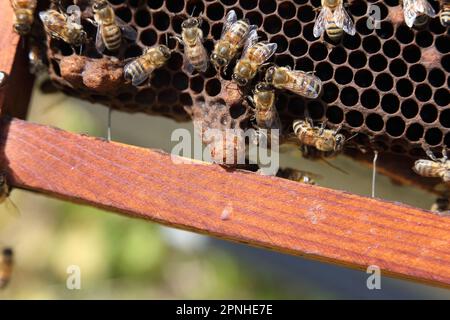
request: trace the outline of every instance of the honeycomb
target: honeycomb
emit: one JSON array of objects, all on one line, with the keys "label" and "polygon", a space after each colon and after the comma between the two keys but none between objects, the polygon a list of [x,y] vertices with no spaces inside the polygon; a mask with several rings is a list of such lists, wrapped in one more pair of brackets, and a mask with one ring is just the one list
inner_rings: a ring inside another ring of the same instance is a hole
[{"label": "honeycomb", "polygon": [[[327,38],[315,39],[312,32],[320,0],[277,1],[273,0],[186,0],[109,0],[118,16],[139,31],[136,43],[126,41],[115,55],[120,61],[139,56],[145,47],[167,42],[171,49],[176,49],[176,42],[165,35],[180,34],[182,21],[195,10],[196,15],[202,12],[206,48],[211,52],[215,40],[219,39],[226,13],[231,9],[235,10],[239,18],[245,17],[258,26],[259,39],[277,43],[278,47],[272,61],[281,66],[288,65],[304,71],[313,71],[323,82],[323,90],[319,99],[311,100],[286,92],[277,91],[277,107],[286,133],[290,133],[293,119],[302,118],[307,114],[318,123],[326,120],[329,127],[342,126],[342,131],[348,136],[358,133],[347,145],[364,146],[398,154],[406,154],[413,158],[423,156],[423,146],[439,150],[445,145],[450,148],[450,51],[449,31],[440,24],[438,17],[432,19],[423,27],[410,29],[404,23],[399,0],[371,1],[349,1],[347,9],[354,19],[357,31],[355,36],[344,34],[341,43],[334,44]],[[74,87],[61,77],[60,62],[74,53],[70,46],[59,40],[47,39],[47,53],[51,78],[66,93],[128,112],[141,112],[166,116],[182,122],[189,119],[189,110],[198,99],[227,99],[227,82],[231,75],[217,75],[212,66],[203,74],[188,74],[182,71],[183,58],[182,49],[175,51],[166,66],[155,71],[149,83],[136,87],[124,83],[113,93],[106,94],[84,87]],[[102,58],[93,45],[97,28],[83,20],[83,25],[91,39],[82,54],[91,58]],[[368,8],[372,4],[378,5],[381,13],[380,28],[375,30],[367,28]],[[92,13],[87,0],[77,0],[85,17],[91,17]],[[240,118],[247,111],[242,108],[229,108],[232,118]],[[438,1],[432,1],[435,10],[439,12]],[[74,1],[63,1],[63,6],[69,6]]]}]

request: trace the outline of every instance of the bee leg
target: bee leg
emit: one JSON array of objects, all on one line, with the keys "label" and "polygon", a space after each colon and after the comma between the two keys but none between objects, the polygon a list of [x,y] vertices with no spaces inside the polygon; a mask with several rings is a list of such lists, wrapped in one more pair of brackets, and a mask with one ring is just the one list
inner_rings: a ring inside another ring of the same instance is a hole
[{"label": "bee leg", "polygon": [[125,66],[127,63],[132,61],[136,59],[136,57],[129,57],[131,58],[127,58],[122,61],[122,62]]},{"label": "bee leg", "polygon": [[180,37],[176,35],[174,36],[170,36],[170,38],[176,40],[179,44],[184,45],[184,41],[183,43],[182,37],[181,39]]},{"label": "bee leg", "polygon": [[431,151],[428,147],[425,151],[428,157],[434,161],[438,161],[438,160],[432,151]]},{"label": "bee leg", "polygon": [[87,21],[93,25],[98,27],[98,23],[94,20],[91,18],[86,18],[86,22]]},{"label": "bee leg", "polygon": [[246,95],[246,99],[251,103],[249,104],[252,109],[255,109],[255,103],[253,97],[248,95],[247,97]]},{"label": "bee leg", "polygon": [[447,162],[448,158],[448,156],[447,151],[445,146],[444,145],[442,152],[442,156],[443,156],[441,160],[443,163]]},{"label": "bee leg", "polygon": [[[334,134],[334,136],[338,134],[338,133],[342,128],[342,124],[340,124],[334,131],[333,136]],[[355,136],[357,135],[355,135],[350,138],[353,138]],[[348,141],[350,139],[349,137]]]},{"label": "bee leg", "polygon": [[305,117],[305,121],[312,127],[314,127],[314,124],[312,118],[307,114]]},{"label": "bee leg", "polygon": [[275,63],[271,62],[267,62],[265,63],[264,63],[260,65],[260,69],[267,68],[274,66],[276,66]]},{"label": "bee leg", "polygon": [[319,129],[319,135],[322,135],[324,133],[326,126],[326,121],[322,122],[322,123]]}]

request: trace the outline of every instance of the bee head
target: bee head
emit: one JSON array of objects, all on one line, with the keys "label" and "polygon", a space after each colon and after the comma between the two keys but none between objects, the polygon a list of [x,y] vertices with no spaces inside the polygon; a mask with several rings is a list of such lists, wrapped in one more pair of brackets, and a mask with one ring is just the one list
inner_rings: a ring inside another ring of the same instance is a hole
[{"label": "bee head", "polygon": [[184,21],[183,22],[181,26],[183,29],[188,28],[193,28],[198,27],[201,25],[202,19],[198,17],[191,17]]},{"label": "bee head", "polygon": [[214,66],[216,70],[219,70],[225,67],[227,63],[225,59],[221,57],[216,53],[212,53],[211,57],[211,61]]},{"label": "bee head", "polygon": [[269,91],[272,92],[273,90],[273,89],[272,85],[266,82],[259,82],[255,87],[255,92],[265,92]]},{"label": "bee head", "polygon": [[243,86],[247,84],[249,79],[252,79],[254,75],[253,69],[250,63],[249,62],[240,60],[236,65],[234,69],[233,79],[241,86]]},{"label": "bee head", "polygon": [[243,77],[237,73],[235,73],[237,72],[233,73],[232,78],[239,86],[246,86],[248,82],[248,80],[244,77]]},{"label": "bee head", "polygon": [[31,28],[32,27],[28,24],[16,23],[18,24],[14,24],[14,29],[18,34],[22,36],[28,34],[30,32]]},{"label": "bee head", "polygon": [[345,140],[345,136],[341,134],[337,134],[335,137],[335,151],[338,151],[342,150],[346,139]]},{"label": "bee head", "polygon": [[93,11],[96,12],[101,10],[108,6],[108,4],[106,0],[94,0],[94,4],[92,6]]},{"label": "bee head", "polygon": [[160,45],[159,48],[159,50],[162,54],[165,59],[169,59],[171,55],[171,51],[170,50],[167,46],[163,45]]}]

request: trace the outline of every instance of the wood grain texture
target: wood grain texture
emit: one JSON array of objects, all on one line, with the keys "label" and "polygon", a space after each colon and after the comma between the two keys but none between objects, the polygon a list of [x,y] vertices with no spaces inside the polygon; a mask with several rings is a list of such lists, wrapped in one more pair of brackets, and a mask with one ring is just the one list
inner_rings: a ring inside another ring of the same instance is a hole
[{"label": "wood grain texture", "polygon": [[31,90],[34,80],[34,76],[29,73],[28,68],[28,61],[25,40],[21,40],[18,34],[13,31],[13,11],[9,0],[2,0],[0,3],[1,23],[0,28],[0,71],[6,72],[9,76],[5,86],[0,91],[0,108],[1,114],[6,114],[22,118],[26,117],[29,102],[31,94]]},{"label": "wood grain texture", "polygon": [[10,182],[15,186],[78,202],[89,204],[127,215],[151,220],[159,223],[300,256],[362,269],[370,265],[380,266],[382,273],[444,286],[450,287],[450,219],[396,203],[392,203],[319,187],[306,185],[273,177],[266,177],[243,171],[230,171],[218,166],[188,160],[183,164],[174,164],[169,155],[158,151],[119,144],[18,120],[4,121],[1,126],[2,165],[7,168]]}]

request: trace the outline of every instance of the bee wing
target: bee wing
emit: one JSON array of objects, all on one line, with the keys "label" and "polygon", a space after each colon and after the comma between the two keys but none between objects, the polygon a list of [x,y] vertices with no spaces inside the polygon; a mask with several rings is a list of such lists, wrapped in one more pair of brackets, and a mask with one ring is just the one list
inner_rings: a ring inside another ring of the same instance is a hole
[{"label": "bee wing", "polygon": [[270,42],[265,45],[265,47],[268,49],[267,52],[264,53],[263,60],[261,63],[262,64],[268,60],[272,57],[276,50],[277,52],[278,45],[275,43]]},{"label": "bee wing", "polygon": [[42,11],[40,13],[39,11],[39,16],[40,20],[44,23],[44,26],[49,19],[49,16],[47,12],[48,11]]},{"label": "bee wing", "polygon": [[[245,41],[243,49],[242,56],[246,56],[245,55],[248,49],[252,46],[257,43],[258,39],[258,37],[256,28],[253,28],[248,32],[248,33],[246,37],[244,37],[245,39]],[[253,25],[251,26],[253,27]]]},{"label": "bee wing", "polygon": [[234,10],[230,10],[226,16],[225,23],[223,27],[221,37],[223,37],[223,36],[237,20],[237,16]]},{"label": "bee wing", "polygon": [[403,9],[405,21],[408,27],[412,27],[417,16],[417,12],[415,8],[414,2],[408,0],[404,0],[403,3]]},{"label": "bee wing", "polygon": [[105,45],[103,41],[102,32],[102,27],[100,24],[97,29],[96,40],[95,42],[95,46],[99,53],[102,53],[105,49]]},{"label": "bee wing", "polygon": [[137,36],[137,33],[135,29],[134,29],[125,22],[122,20],[117,16],[115,18],[116,22],[120,28],[124,37],[132,41],[136,40]]},{"label": "bee wing", "polygon": [[433,8],[430,3],[426,0],[419,0],[421,1],[417,1],[416,6],[417,11],[423,14],[427,15],[431,17],[435,17],[436,15],[436,14]]},{"label": "bee wing", "polygon": [[187,59],[186,55],[184,55],[183,70],[187,73],[191,75],[194,71],[194,67],[193,66],[190,62],[189,59]]},{"label": "bee wing", "polygon": [[334,17],[336,25],[341,28],[347,33],[351,35],[355,35],[356,31],[354,24],[351,17],[349,15],[346,10],[345,10],[343,5],[341,5],[337,7],[337,8],[334,12]]},{"label": "bee wing", "polygon": [[203,54],[206,60],[206,62],[203,67],[203,68],[198,71],[202,72],[206,72],[207,68],[208,70],[209,65],[208,54],[205,47],[203,45],[203,48],[204,54]]},{"label": "bee wing", "polygon": [[[317,98],[320,92],[316,90],[315,86],[311,85],[311,83],[317,83],[320,88],[323,85],[320,79],[313,75],[300,70],[291,70],[289,71],[291,78],[292,76],[292,81],[289,81],[285,86],[285,88],[300,95],[305,96],[311,98]],[[297,79],[302,77],[303,81],[299,86]]]},{"label": "bee wing", "polygon": [[43,11],[39,12],[39,17],[43,24],[45,29],[50,36],[64,40],[65,40],[63,36],[60,34],[55,26],[59,25],[60,21],[57,20],[59,19],[52,14],[51,15],[52,10],[47,10],[49,11]]},{"label": "bee wing", "polygon": [[327,7],[323,7],[320,11],[313,28],[313,35],[317,38],[319,38],[325,30],[326,26],[327,17],[331,14],[331,10]]}]

